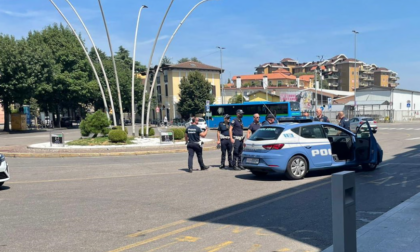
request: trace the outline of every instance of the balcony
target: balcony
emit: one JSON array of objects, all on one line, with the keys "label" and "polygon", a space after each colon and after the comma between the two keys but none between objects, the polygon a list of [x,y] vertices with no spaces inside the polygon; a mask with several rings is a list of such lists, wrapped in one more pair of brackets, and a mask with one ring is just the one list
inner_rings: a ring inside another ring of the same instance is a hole
[{"label": "balcony", "polygon": [[363,80],[367,80],[369,77],[366,75],[360,75],[359,78]]},{"label": "balcony", "polygon": [[329,85],[328,83],[329,87],[337,87],[340,85],[337,83],[329,83]]},{"label": "balcony", "polygon": [[369,83],[365,82],[360,82],[359,85],[361,87],[368,87],[369,85]]},{"label": "balcony", "polygon": [[326,78],[329,79],[339,79],[339,77],[340,76],[336,75],[332,74],[334,75],[330,75]]},{"label": "balcony", "polygon": [[398,77],[396,76],[391,75],[389,78],[392,80],[397,80]]},{"label": "balcony", "polygon": [[389,83],[388,86],[394,88],[398,86],[400,84],[398,83]]}]

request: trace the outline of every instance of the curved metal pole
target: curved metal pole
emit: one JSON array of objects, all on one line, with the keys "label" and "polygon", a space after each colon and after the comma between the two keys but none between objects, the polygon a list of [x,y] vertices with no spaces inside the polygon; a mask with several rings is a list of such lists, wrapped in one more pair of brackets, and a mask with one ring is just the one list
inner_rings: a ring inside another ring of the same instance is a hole
[{"label": "curved metal pole", "polygon": [[[153,57],[155,49],[161,30],[164,23],[167,15],[172,5],[174,0],[171,0],[171,1],[164,16],[162,21],[155,39],[151,54],[149,60],[147,67],[146,77],[145,82],[143,88],[144,88],[143,92],[142,103],[141,125],[141,133],[143,139],[144,137],[144,120],[145,102],[147,86],[149,78],[150,69],[152,62]],[[148,135],[148,131],[147,130],[146,135]]]},{"label": "curved metal pole", "polygon": [[[54,6],[66,22],[71,29],[74,34],[77,38],[86,55],[91,66],[93,70],[95,76],[98,83],[103,100],[106,111],[108,111],[108,104],[107,106],[105,95],[101,84],[100,79],[96,71],[96,69],[90,57],[88,52],[80,38],[75,30],[68,20],[58,7],[54,2],[55,1],[51,0],[50,1]],[[108,120],[110,120],[110,118],[108,113],[106,113],[107,115]]]},{"label": "curved metal pole", "polygon": [[149,123],[150,108],[151,104],[151,100],[153,93],[154,87],[158,73],[160,67],[167,50],[169,47],[174,37],[182,25],[191,13],[200,5],[205,2],[209,1],[211,0],[202,0],[202,1],[198,3],[191,9],[180,23],[172,35],[167,44],[161,57],[158,65],[157,66],[156,72],[153,80],[149,97],[147,113],[146,124],[146,134],[148,133]]},{"label": "curved metal pole", "polygon": [[122,130],[124,130],[123,110],[122,105],[120,89],[118,76],[117,69],[113,52],[112,47],[112,46],[109,34],[105,17],[101,3],[101,1],[99,0],[98,1],[101,11],[105,27],[107,35],[112,60],[115,74],[117,89],[118,99],[119,101],[120,117],[121,122]]},{"label": "curved metal pole", "polygon": [[138,15],[137,23],[136,28],[134,42],[133,58],[132,61],[133,61],[132,68],[132,132],[133,138],[135,135],[135,103],[134,94],[135,74],[135,63],[137,39],[137,36],[140,18],[142,9],[145,8],[149,8],[145,5],[142,5],[140,8]]},{"label": "curved metal pole", "polygon": [[[70,2],[69,0],[66,0],[67,2],[73,10],[79,19],[83,26],[92,44],[99,61],[100,66],[103,73],[107,88],[110,101],[111,105],[111,108],[113,112],[113,118],[114,126],[117,126],[116,115],[113,102],[112,94],[110,88],[109,83],[101,58],[99,54],[96,46],[89,32],[82,19],[76,10]],[[109,111],[106,112],[109,113]]]}]

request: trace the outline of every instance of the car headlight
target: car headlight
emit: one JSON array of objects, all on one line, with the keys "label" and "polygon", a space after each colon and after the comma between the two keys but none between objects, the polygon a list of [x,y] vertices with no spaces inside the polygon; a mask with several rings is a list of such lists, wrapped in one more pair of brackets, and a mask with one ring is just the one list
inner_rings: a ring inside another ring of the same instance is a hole
[{"label": "car headlight", "polygon": [[0,166],[2,163],[3,162],[5,161],[5,156],[2,154],[0,154]]}]

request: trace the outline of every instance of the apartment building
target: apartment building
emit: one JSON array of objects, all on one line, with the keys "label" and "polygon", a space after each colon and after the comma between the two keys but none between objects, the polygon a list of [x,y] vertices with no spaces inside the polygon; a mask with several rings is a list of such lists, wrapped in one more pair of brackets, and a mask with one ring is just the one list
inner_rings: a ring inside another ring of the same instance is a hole
[{"label": "apartment building", "polygon": [[151,118],[154,120],[161,120],[166,116],[169,120],[176,119],[181,117],[177,110],[177,104],[179,100],[180,89],[179,86],[183,77],[187,77],[190,72],[197,71],[201,73],[212,86],[211,92],[215,98],[215,104],[221,104],[222,102],[220,80],[220,75],[223,70],[221,68],[215,67],[201,63],[189,61],[183,63],[171,65],[163,65],[157,76],[154,92],[157,98],[157,106],[159,110],[158,114],[155,107],[151,113]]},{"label": "apartment building", "polygon": [[388,87],[397,87],[399,78],[396,72],[382,67],[378,67],[374,64],[368,64],[362,61],[356,60],[351,58],[347,58],[344,54],[341,54],[325,60],[300,63],[295,60],[288,58],[283,59],[280,63],[267,63],[256,67],[257,73],[262,71],[269,72],[274,68],[283,70],[288,70],[292,74],[313,73],[315,69],[321,70],[323,73],[323,77],[327,82],[330,89],[349,91],[353,91],[354,88],[375,86]]}]

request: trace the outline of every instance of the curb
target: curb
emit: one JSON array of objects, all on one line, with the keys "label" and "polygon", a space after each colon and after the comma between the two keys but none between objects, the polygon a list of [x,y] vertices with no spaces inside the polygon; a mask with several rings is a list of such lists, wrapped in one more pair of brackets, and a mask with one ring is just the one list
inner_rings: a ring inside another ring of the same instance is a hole
[{"label": "curb", "polygon": [[[183,149],[178,149],[161,151],[157,150],[149,151],[141,151],[127,152],[93,153],[7,153],[3,153],[5,157],[12,158],[60,158],[83,157],[96,157],[109,156],[107,157],[114,156],[138,156],[143,155],[162,154],[183,153],[187,152],[187,148],[181,148]],[[216,150],[218,148],[215,146],[213,147],[204,147],[203,150],[206,151]]]}]

